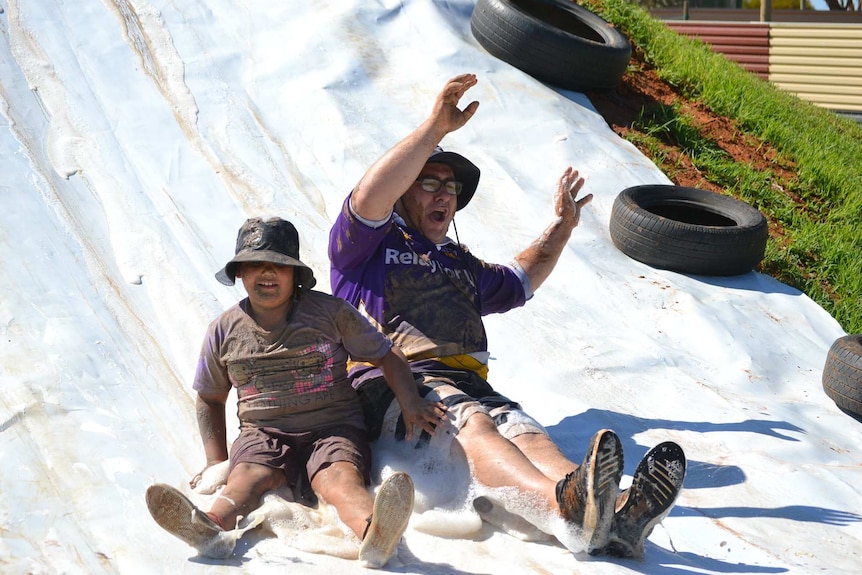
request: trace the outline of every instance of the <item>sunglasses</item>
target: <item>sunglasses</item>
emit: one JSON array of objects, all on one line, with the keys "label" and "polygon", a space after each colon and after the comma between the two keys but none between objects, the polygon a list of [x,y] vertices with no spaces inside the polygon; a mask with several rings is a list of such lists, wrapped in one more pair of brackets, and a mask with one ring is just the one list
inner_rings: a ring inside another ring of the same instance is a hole
[{"label": "sunglasses", "polygon": [[442,180],[431,177],[426,177],[415,180],[420,184],[421,189],[430,193],[435,193],[439,191],[442,186],[445,186],[446,191],[451,195],[457,196],[463,190],[463,185],[461,182],[453,180]]}]

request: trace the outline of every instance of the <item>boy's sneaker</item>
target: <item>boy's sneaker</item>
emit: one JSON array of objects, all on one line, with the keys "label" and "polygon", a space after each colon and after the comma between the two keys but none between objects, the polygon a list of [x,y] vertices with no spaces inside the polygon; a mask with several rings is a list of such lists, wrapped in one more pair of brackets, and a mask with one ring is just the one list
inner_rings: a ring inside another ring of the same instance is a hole
[{"label": "boy's sneaker", "polygon": [[587,551],[591,552],[595,549],[604,547],[608,541],[614,514],[614,507],[619,491],[619,483],[623,470],[623,450],[618,436],[612,430],[602,429],[592,437],[587,453],[581,466],[569,474],[557,484],[556,498],[563,516],[568,521],[580,526],[589,540]]},{"label": "boy's sneaker", "polygon": [[153,484],[146,490],[146,503],[153,518],[161,527],[197,550],[200,554],[214,558],[225,558],[232,555],[235,539],[220,537],[225,531],[204,512],[198,508],[179,490],[167,484]]},{"label": "boy's sneaker", "polygon": [[630,557],[642,558],[644,554],[644,542],[655,526],[668,515],[682,487],[686,468],[686,461],[682,448],[674,442],[664,442],[651,449],[636,468],[631,487],[622,493],[617,504],[618,510],[614,516],[609,541],[603,551],[607,555],[626,558]]},{"label": "boy's sneaker", "polygon": [[396,548],[408,524],[413,509],[414,497],[414,484],[409,475],[402,472],[396,472],[387,478],[380,487],[375,497],[372,515],[359,550],[359,560],[363,566],[370,568],[381,568],[395,555]]}]

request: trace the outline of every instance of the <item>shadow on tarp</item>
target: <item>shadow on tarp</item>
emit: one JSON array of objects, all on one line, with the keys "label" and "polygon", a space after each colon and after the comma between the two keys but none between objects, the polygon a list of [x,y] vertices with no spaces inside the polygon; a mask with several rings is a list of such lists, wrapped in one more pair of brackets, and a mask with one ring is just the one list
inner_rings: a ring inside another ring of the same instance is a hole
[{"label": "shadow on tarp", "polygon": [[[575,462],[580,461],[592,434],[603,427],[613,429],[620,437],[625,455],[625,474],[632,475],[638,462],[644,457],[650,447],[637,444],[632,438],[637,434],[652,429],[665,429],[703,433],[718,432],[734,432],[755,433],[793,442],[800,441],[789,433],[805,433],[802,428],[784,421],[752,419],[735,422],[696,422],[654,418],[646,418],[599,409],[589,409],[582,413],[564,418],[559,424],[548,427],[548,432],[557,444],[564,447],[565,455]],[[724,487],[743,483],[746,479],[745,473],[738,466],[688,460],[685,487],[689,489]],[[580,452],[573,452],[568,446],[572,446]]]},{"label": "shadow on tarp", "polygon": [[711,276],[688,274],[682,274],[704,283],[718,287],[751,291],[768,294],[782,294],[792,296],[800,296],[805,295],[801,291],[781,282],[770,276],[753,271],[744,274],[733,276]]},{"label": "shadow on tarp", "polygon": [[743,274],[732,276],[712,276],[684,273],[657,268],[653,268],[662,273],[682,275],[702,283],[716,287],[768,294],[779,294],[797,297],[805,295],[800,290],[783,283],[770,276],[758,272],[752,271]]},{"label": "shadow on tarp", "polygon": [[[408,544],[403,540],[398,544],[397,559],[392,565],[384,567],[380,572],[402,572],[398,567],[399,562],[410,573],[425,575],[491,575],[493,574],[461,570],[448,563],[438,563],[421,560],[410,550]],[[251,560],[245,555],[250,553],[252,548],[263,539],[273,537],[270,532],[263,530],[255,530],[244,535],[237,543],[234,555],[225,559],[215,559],[198,556],[189,557],[189,562],[203,565],[233,567],[242,567]],[[307,553],[310,561],[303,558],[305,552],[294,550],[297,554],[293,555],[279,554],[268,559],[270,564],[283,566],[286,572],[290,572],[290,566],[316,567],[313,561],[314,553]],[[355,565],[357,572],[366,570],[355,560],[345,560],[345,565]]]},{"label": "shadow on tarp", "polygon": [[791,505],[774,508],[733,507],[717,507],[713,508],[699,507],[695,508],[679,506],[674,506],[674,516],[691,517],[700,516],[715,519],[732,517],[743,518],[776,518],[811,523],[816,523],[837,526],[845,526],[862,521],[862,516],[853,512],[801,505]]},{"label": "shadow on tarp", "polygon": [[643,573],[649,575],[690,575],[698,573],[731,573],[764,574],[787,573],[789,569],[782,567],[735,562],[697,555],[692,553],[666,550],[647,541],[646,546],[646,559],[643,561],[610,559],[606,561],[615,563],[628,568],[635,573]]}]

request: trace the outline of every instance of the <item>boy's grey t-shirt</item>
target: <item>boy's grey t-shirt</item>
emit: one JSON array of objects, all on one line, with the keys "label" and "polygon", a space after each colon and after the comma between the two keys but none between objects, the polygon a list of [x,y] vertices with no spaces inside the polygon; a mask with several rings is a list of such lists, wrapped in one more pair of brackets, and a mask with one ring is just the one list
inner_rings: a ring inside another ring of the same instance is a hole
[{"label": "boy's grey t-shirt", "polygon": [[364,429],[361,406],[347,376],[347,361],[378,361],[389,351],[392,344],[347,302],[320,292],[304,292],[295,304],[286,328],[280,333],[265,332],[246,312],[248,297],[224,312],[208,326],[192,388],[199,392],[227,393],[232,385],[237,391],[239,420],[242,428],[268,426],[291,432],[305,431],[338,423]]}]

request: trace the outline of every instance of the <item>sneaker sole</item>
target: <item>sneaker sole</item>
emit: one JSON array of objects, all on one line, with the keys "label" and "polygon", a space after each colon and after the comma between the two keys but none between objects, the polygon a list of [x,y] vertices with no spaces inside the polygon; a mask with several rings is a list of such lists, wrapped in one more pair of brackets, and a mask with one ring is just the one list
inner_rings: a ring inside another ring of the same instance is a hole
[{"label": "sneaker sole", "polygon": [[359,560],[365,567],[379,568],[386,564],[395,554],[396,548],[409,522],[414,502],[414,483],[407,473],[396,472],[383,482],[375,497],[371,522],[359,551]]},{"label": "sneaker sole", "polygon": [[[614,525],[606,553],[617,557],[644,557],[644,542],[654,527],[668,515],[683,485],[686,466],[686,461],[682,448],[674,442],[665,442],[654,447],[638,465],[626,502],[614,517]],[[631,517],[631,514],[641,512],[637,517]]]},{"label": "sneaker sole", "polygon": [[587,453],[580,467],[566,476],[557,486],[557,501],[564,519],[582,529],[586,550],[590,552],[597,547],[602,547],[608,540],[621,478],[623,470],[623,455],[621,443],[617,435],[609,429],[604,429],[595,433],[591,439]]},{"label": "sneaker sole", "polygon": [[624,461],[621,443],[617,435],[609,430],[605,430],[597,443],[590,471],[589,484],[593,487],[589,491],[584,527],[594,529],[588,548],[588,552],[605,546],[608,542],[613,521],[616,500],[619,492],[619,483],[622,477]]},{"label": "sneaker sole", "polygon": [[200,520],[195,521],[195,515],[206,517],[203,512],[199,509],[184,495],[177,489],[167,484],[153,484],[146,490],[146,502],[150,513],[157,524],[170,533],[196,549],[202,548],[222,531],[217,528],[210,527]]}]

